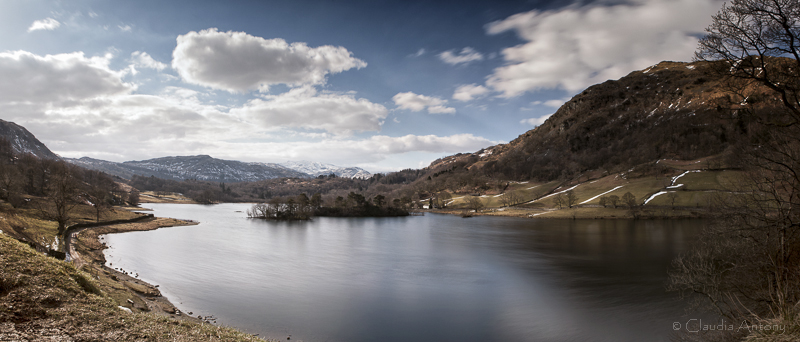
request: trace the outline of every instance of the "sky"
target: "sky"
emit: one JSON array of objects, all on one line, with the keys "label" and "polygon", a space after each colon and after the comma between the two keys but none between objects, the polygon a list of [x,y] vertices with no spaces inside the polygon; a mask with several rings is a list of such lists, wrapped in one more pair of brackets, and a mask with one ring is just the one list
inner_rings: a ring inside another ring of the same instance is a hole
[{"label": "sky", "polygon": [[227,1],[73,0],[0,0],[0,118],[24,126],[61,157],[89,157],[117,162],[171,156],[207,154],[217,158],[255,162],[311,161],[362,167],[373,173],[424,167],[437,158],[508,142],[545,121],[560,105],[589,86],[621,77],[664,60],[690,61],[701,36],[722,4],[719,0],[511,1],[408,1],[380,0],[334,1],[296,0]]}]

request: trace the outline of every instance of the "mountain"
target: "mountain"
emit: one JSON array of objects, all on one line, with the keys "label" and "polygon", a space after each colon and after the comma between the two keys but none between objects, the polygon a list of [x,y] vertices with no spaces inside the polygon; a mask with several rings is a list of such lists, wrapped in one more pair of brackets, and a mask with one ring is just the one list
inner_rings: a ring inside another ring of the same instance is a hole
[{"label": "mountain", "polygon": [[305,173],[315,177],[317,176],[334,174],[339,177],[350,178],[368,179],[373,175],[366,170],[356,167],[342,167],[330,164],[316,162],[302,161],[288,161],[286,162],[279,165],[281,165],[299,172]]},{"label": "mountain", "polygon": [[736,81],[724,78],[717,70],[720,62],[662,62],[645,70],[635,71],[624,77],[590,87],[564,104],[540,126],[526,132],[507,144],[492,146],[470,154],[459,154],[435,160],[429,167],[433,172],[450,169],[454,163],[493,178],[521,180],[540,180],[571,179],[591,171],[600,172],[620,172],[641,164],[668,158],[690,160],[732,151],[746,140],[752,116],[730,111],[724,108],[732,107],[753,113],[776,107],[777,98],[766,90],[743,101],[731,94]]},{"label": "mountain", "polygon": [[129,179],[134,175],[147,176],[154,176],[159,178],[179,180],[192,179],[216,182],[234,182],[255,181],[267,179],[288,177],[307,178],[308,174],[296,171],[277,164],[269,163],[250,163],[213,158],[207,155],[198,155],[196,156],[174,156],[138,161],[130,161],[119,163],[94,159],[86,157],[78,159],[66,159],[71,163],[91,169],[99,170],[114,175]]},{"label": "mountain", "polygon": [[0,137],[6,138],[11,144],[15,152],[20,153],[29,153],[43,159],[60,159],[60,157],[51,151],[31,133],[25,128],[15,123],[3,120],[0,119]]}]

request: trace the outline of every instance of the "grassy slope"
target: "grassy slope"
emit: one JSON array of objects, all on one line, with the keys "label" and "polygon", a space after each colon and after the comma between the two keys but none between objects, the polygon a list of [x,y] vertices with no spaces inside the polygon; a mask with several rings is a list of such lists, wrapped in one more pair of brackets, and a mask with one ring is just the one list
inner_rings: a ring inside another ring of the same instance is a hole
[{"label": "grassy slope", "polygon": [[25,245],[4,234],[0,234],[0,340],[67,340],[110,341],[262,341],[258,338],[230,329],[211,325],[179,321],[147,313],[127,313],[118,308],[114,301],[102,293],[90,275],[74,268],[71,264],[41,255]]},{"label": "grassy slope", "polygon": [[[542,184],[532,183],[511,183],[505,191],[515,191],[524,199],[524,203],[508,208],[503,208],[500,199],[495,195],[485,195],[480,197],[486,208],[483,214],[488,215],[552,218],[610,218],[633,217],[634,213],[621,203],[619,208],[603,208],[599,206],[600,200],[599,195],[608,196],[615,195],[621,198],[627,191],[635,196],[641,210],[635,214],[644,217],[691,217],[702,216],[715,196],[728,196],[742,173],[734,170],[708,170],[708,157],[696,160],[687,161],[673,160],[661,160],[661,164],[672,169],[672,173],[658,177],[654,176],[635,177],[631,175],[630,171],[581,182],[560,183],[556,181]],[[575,208],[558,209],[553,196],[547,196],[576,186],[573,191],[577,197],[579,205]],[[457,196],[448,206],[449,210],[455,213],[466,208],[466,201],[471,196]],[[662,191],[676,192],[674,206],[669,195],[663,194],[655,197],[644,206],[644,201],[653,195]],[[673,178],[689,170],[697,170],[701,171],[688,173],[678,179],[675,183],[684,185],[674,189],[668,189],[672,184]]]}]

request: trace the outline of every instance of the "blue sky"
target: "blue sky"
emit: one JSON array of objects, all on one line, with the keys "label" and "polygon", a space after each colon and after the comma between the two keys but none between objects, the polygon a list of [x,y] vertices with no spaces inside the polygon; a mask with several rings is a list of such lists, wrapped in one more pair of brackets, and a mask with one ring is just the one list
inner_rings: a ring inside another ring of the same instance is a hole
[{"label": "blue sky", "polygon": [[623,76],[663,60],[690,60],[699,36],[723,3],[716,0],[542,1],[265,1],[31,1],[0,1],[0,118],[22,124],[58,154],[67,157],[91,157],[115,161],[138,160],[173,155],[208,154],[218,158],[265,162],[311,160],[346,166],[360,166],[374,172],[423,167],[436,158],[507,142],[542,122],[567,99],[590,85]]}]

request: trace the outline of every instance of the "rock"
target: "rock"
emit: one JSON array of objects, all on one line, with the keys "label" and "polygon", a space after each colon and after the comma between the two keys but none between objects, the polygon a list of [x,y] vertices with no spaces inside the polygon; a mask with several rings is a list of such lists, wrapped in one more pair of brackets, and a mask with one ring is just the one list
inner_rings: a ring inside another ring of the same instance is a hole
[{"label": "rock", "polygon": [[118,308],[125,312],[130,313],[132,314],[133,312],[132,310],[126,307],[120,306],[118,306]]}]

